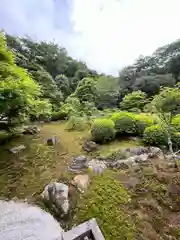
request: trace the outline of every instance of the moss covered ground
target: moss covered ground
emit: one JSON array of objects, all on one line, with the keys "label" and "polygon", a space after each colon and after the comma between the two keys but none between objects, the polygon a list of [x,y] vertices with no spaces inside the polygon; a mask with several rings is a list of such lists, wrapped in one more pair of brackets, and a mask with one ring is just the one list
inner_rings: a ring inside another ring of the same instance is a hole
[{"label": "moss covered ground", "polygon": [[[78,195],[75,207],[72,214],[70,226],[76,225],[89,219],[95,217],[106,239],[128,239],[147,240],[170,239],[175,240],[180,238],[180,174],[178,168],[171,168],[166,165],[164,161],[153,159],[149,165],[127,170],[107,171],[102,176],[95,176],[91,175],[91,180],[89,188],[84,194]],[[22,199],[26,199],[30,202],[37,204],[44,208],[39,196],[45,185],[54,180],[63,179],[67,181],[71,179],[72,175],[67,172],[67,166],[73,156],[85,154],[82,150],[82,144],[84,140],[88,135],[88,131],[80,132],[73,131],[69,132],[65,130],[65,124],[59,122],[44,124],[41,128],[41,133],[36,136],[25,136],[13,139],[4,145],[0,146],[0,197],[11,199],[15,197]],[[120,148],[135,146],[140,145],[140,141],[128,140],[116,141],[100,146],[98,151],[93,155],[107,155]],[[27,148],[18,155],[12,155],[7,149],[20,144],[24,144]],[[46,145],[46,139],[57,135],[59,143],[52,147]]]}]

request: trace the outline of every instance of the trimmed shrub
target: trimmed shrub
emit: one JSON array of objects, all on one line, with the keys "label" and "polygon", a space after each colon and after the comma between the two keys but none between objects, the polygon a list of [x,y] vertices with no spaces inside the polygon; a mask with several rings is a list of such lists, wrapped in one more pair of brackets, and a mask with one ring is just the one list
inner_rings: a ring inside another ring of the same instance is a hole
[{"label": "trimmed shrub", "polygon": [[96,119],[92,125],[91,130],[92,140],[96,141],[97,142],[102,142],[109,141],[113,139],[114,139],[115,135],[114,122],[110,119]]},{"label": "trimmed shrub", "polygon": [[134,118],[134,114],[133,113],[123,112],[118,112],[120,113],[115,113],[111,116],[111,120],[113,121],[115,125],[115,129],[118,135],[119,134],[135,134],[136,132],[136,127]]},{"label": "trimmed shrub", "polygon": [[154,124],[155,121],[151,115],[139,114],[137,115],[134,116],[134,117],[136,128],[136,133],[138,136],[142,136],[145,129],[146,128]]},{"label": "trimmed shrub", "polygon": [[143,140],[146,144],[159,146],[163,146],[163,145],[167,146],[167,135],[163,129],[157,124],[146,128],[144,131],[143,136]]},{"label": "trimmed shrub", "polygon": [[180,114],[176,115],[172,120],[172,125],[179,133],[180,131]]}]

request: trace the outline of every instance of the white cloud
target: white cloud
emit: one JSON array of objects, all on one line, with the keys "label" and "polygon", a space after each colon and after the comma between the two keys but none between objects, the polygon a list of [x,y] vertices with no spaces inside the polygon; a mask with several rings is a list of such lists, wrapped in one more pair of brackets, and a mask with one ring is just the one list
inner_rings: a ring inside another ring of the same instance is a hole
[{"label": "white cloud", "polygon": [[84,60],[92,67],[104,72],[116,74],[121,67],[132,62],[141,54],[151,54],[156,48],[179,38],[180,36],[180,29],[177,27],[180,20],[179,10],[180,8],[180,0],[74,0],[74,4],[71,17],[74,24],[74,30],[78,33],[78,36],[74,37],[73,46],[74,46],[73,55]]},{"label": "white cloud", "polygon": [[5,0],[0,6],[0,28],[4,28],[8,33],[13,34],[22,35],[27,34],[32,37],[37,39],[50,41],[54,39],[57,42],[62,46],[65,46],[72,57],[86,61],[89,67],[108,73],[117,74],[119,69],[128,64],[130,64],[141,54],[147,55],[152,53],[156,48],[180,38],[180,31],[179,27],[180,17],[179,11],[180,7],[180,0]]}]

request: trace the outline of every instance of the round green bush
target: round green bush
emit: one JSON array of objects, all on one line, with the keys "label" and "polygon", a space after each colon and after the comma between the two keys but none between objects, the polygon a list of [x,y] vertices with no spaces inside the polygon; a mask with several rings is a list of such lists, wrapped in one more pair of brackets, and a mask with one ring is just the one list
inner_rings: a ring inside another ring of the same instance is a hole
[{"label": "round green bush", "polygon": [[159,146],[163,146],[163,145],[167,146],[167,135],[159,125],[152,125],[152,126],[145,128],[143,135],[143,140],[146,144]]},{"label": "round green bush", "polygon": [[134,117],[136,128],[136,133],[138,136],[142,136],[145,129],[146,128],[153,125],[154,121],[153,117],[151,115],[139,114],[137,115],[134,116]]},{"label": "round green bush", "polygon": [[97,142],[102,142],[109,141],[113,139],[114,139],[115,135],[114,122],[110,119],[96,119],[93,123],[91,129],[92,140],[96,141]]},{"label": "round green bush", "polygon": [[171,123],[174,128],[179,132],[180,132],[180,114],[176,115],[172,120],[172,123]]},{"label": "round green bush", "polygon": [[134,118],[134,114],[133,113],[123,112],[118,112],[120,113],[115,113],[111,116],[111,120],[113,121],[115,125],[115,129],[118,135],[119,134],[135,134],[136,132],[136,127]]}]

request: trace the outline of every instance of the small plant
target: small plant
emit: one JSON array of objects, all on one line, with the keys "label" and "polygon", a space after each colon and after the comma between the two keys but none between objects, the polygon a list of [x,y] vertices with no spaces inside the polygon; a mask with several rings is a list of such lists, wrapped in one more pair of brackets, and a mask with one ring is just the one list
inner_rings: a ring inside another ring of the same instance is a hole
[{"label": "small plant", "polygon": [[114,139],[115,135],[114,122],[110,119],[96,119],[92,125],[91,130],[92,139],[97,142],[102,142],[109,141],[113,139]]},{"label": "small plant", "polygon": [[119,134],[135,134],[136,130],[135,122],[134,118],[134,114],[132,113],[124,112],[120,112],[118,113],[114,113],[111,118],[113,121],[115,125],[115,129],[118,135]]}]

